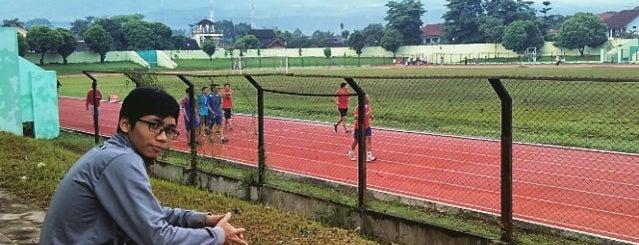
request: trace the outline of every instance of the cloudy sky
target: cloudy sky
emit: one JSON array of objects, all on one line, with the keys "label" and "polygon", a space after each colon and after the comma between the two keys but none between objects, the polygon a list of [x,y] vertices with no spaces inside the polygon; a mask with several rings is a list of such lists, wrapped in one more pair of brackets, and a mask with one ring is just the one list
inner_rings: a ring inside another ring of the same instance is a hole
[{"label": "cloudy sky", "polygon": [[[251,23],[251,4],[255,6],[255,23],[258,28],[276,28],[292,31],[296,28],[301,29],[307,35],[316,30],[338,32],[341,22],[347,30],[360,29],[371,23],[384,23],[383,19],[387,9],[384,5],[387,0],[248,0],[213,0],[215,20],[227,19],[236,23],[240,22]],[[140,13],[144,15],[146,20],[163,22],[175,29],[187,29],[189,25],[209,16],[210,0],[0,0],[0,20],[18,18],[23,22],[35,18],[45,18],[50,20],[54,25],[67,28],[73,20],[90,16],[100,17],[124,14]],[[618,11],[639,6],[639,1],[635,0],[549,0],[553,9],[549,12],[555,14],[569,15],[579,12],[587,12],[598,13],[609,11]],[[446,12],[445,4],[449,1],[443,0],[422,0],[426,12],[422,18],[423,23],[435,23],[442,22],[441,15]],[[542,0],[534,0],[534,7],[540,10]]]}]

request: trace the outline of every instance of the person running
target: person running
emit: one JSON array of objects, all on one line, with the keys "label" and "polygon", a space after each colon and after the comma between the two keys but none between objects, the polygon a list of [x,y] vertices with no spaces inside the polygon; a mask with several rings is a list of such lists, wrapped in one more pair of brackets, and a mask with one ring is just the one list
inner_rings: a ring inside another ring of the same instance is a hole
[{"label": "person running", "polygon": [[60,182],[49,204],[40,235],[40,244],[47,245],[86,244],[201,244],[215,245],[224,244],[247,244],[244,238],[245,229],[235,227],[229,223],[231,212],[215,215],[209,213],[162,206],[153,192],[146,168],[168,148],[170,143],[180,136],[177,128],[180,106],[173,97],[164,91],[152,88],[136,88],[127,95],[120,110],[116,133],[102,145],[94,147],[77,160]]},{"label": "person running", "polygon": [[223,144],[229,141],[224,135],[224,128],[222,124],[223,122],[223,114],[221,108],[222,100],[222,96],[219,91],[219,86],[215,84],[211,84],[211,91],[208,96],[208,108],[210,109],[209,113],[209,117],[210,123],[208,124],[208,128],[209,132],[213,132],[220,137],[220,142]]},{"label": "person running", "polygon": [[339,89],[335,92],[336,96],[335,97],[335,102],[337,106],[339,114],[339,119],[333,126],[335,132],[338,132],[338,127],[341,123],[346,133],[352,132],[347,128],[347,121],[346,117],[348,110],[349,102],[349,98],[350,92],[346,82],[342,82]]},{"label": "person running", "polygon": [[[364,132],[366,140],[366,152],[367,150],[366,161],[368,162],[376,160],[376,158],[372,152],[372,130],[370,124],[371,119],[374,119],[370,106],[370,99],[368,95],[366,95],[364,102],[365,103],[364,108],[365,115],[364,120]],[[355,149],[358,143],[359,134],[363,131],[359,129],[359,107],[355,109],[354,118],[354,139],[351,145],[351,149],[348,151],[348,155],[349,159],[353,161],[357,160],[355,153]]]},{"label": "person running", "polygon": [[222,91],[222,109],[224,112],[224,129],[227,130],[231,131],[233,130],[232,123],[232,109],[233,105],[232,96],[232,91],[231,86],[228,82],[224,84],[224,88]]},{"label": "person running", "polygon": [[[189,143],[191,143],[191,138],[190,140],[191,133],[190,133],[192,129],[196,130],[195,134],[197,138],[200,134],[201,136],[200,128],[200,124],[199,117],[195,115],[193,116],[194,122],[192,126],[190,122],[191,115],[190,106],[189,94],[189,90],[188,87],[185,91],[186,95],[185,96],[182,100],[181,103],[184,113],[183,113],[186,132],[186,136],[188,144]],[[196,106],[194,111],[198,111],[197,106]],[[195,140],[195,141],[197,145],[198,140]]]}]

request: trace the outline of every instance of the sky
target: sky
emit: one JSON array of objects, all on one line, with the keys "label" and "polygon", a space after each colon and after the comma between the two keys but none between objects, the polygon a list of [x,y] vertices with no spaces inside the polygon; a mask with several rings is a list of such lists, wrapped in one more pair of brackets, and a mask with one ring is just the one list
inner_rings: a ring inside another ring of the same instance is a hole
[{"label": "sky", "polygon": [[[387,9],[385,0],[213,0],[215,20],[230,20],[236,23],[242,22],[251,24],[253,19],[257,28],[275,28],[292,31],[298,28],[305,34],[309,35],[316,30],[340,33],[340,23],[343,23],[345,30],[361,29],[369,24],[376,23],[385,24],[384,19]],[[140,13],[145,16],[145,20],[162,22],[174,29],[189,29],[189,25],[209,16],[210,0],[0,0],[0,20],[18,18],[24,22],[36,18],[47,18],[57,27],[69,28],[73,20],[91,16],[101,17],[126,14]],[[586,12],[597,13],[630,9],[639,6],[639,1],[635,0],[548,0],[551,2],[549,14],[571,15],[578,12]],[[421,0],[426,11],[421,20],[426,24],[443,23],[441,16],[446,12],[447,0]],[[543,0],[534,0],[534,8],[541,9]],[[254,18],[251,18],[251,5],[254,5]]]}]

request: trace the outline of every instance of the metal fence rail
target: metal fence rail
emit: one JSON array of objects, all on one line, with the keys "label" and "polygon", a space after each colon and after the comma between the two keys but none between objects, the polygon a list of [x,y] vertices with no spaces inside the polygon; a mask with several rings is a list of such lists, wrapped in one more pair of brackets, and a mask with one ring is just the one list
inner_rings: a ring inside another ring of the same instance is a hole
[{"label": "metal fence rail", "polygon": [[[602,78],[538,77],[375,77],[369,76],[353,77],[282,74],[228,75],[209,75],[156,73],[153,80],[178,98],[184,96],[185,82],[195,92],[204,85],[231,83],[234,90],[235,125],[242,131],[235,131],[227,146],[203,139],[198,147],[193,147],[193,169],[198,169],[196,153],[209,155],[258,166],[258,185],[268,183],[268,168],[359,187],[358,204],[360,213],[370,209],[366,199],[371,191],[390,193],[434,204],[440,209],[428,211],[425,206],[414,207],[425,212],[439,212],[445,209],[464,216],[453,225],[464,227],[465,219],[480,218],[499,227],[502,240],[510,242],[527,235],[532,226],[565,234],[594,237],[609,241],[639,242],[639,229],[634,228],[639,221],[639,112],[635,104],[639,94],[639,80]],[[338,118],[335,93],[342,82],[348,83],[350,99],[346,130],[352,131],[354,112],[368,96],[373,117],[371,121],[372,134],[370,143],[365,137],[355,138],[342,127],[333,127]],[[357,141],[357,161],[351,161],[347,153]],[[378,160],[366,162],[367,145]],[[192,140],[197,140],[200,135],[193,135]]]}]

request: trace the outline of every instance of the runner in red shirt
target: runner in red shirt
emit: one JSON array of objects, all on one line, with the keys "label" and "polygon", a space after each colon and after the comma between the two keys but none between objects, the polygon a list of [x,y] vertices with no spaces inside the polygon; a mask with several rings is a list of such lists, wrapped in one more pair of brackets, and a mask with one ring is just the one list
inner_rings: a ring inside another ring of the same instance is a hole
[{"label": "runner in red shirt", "polygon": [[[96,95],[97,95],[95,99],[97,99],[97,103],[94,104],[94,94],[93,89],[90,89],[87,94],[86,101],[85,106],[86,104],[86,110],[89,110],[89,106],[91,106],[91,110],[92,114],[96,111],[98,112],[97,114],[99,115],[99,112],[100,102],[102,98],[102,95],[100,90],[98,89],[96,89]],[[92,109],[95,107],[97,110]]]},{"label": "runner in red shirt", "polygon": [[[364,108],[365,106],[364,130],[363,130],[365,134],[366,138],[366,150],[367,152],[366,161],[373,161],[377,158],[373,155],[372,150],[372,130],[370,125],[370,121],[374,118],[371,111],[370,104],[370,99],[368,95],[366,95]],[[354,124],[354,139],[351,145],[351,149],[348,152],[349,159],[353,161],[357,159],[355,155],[355,149],[358,144],[359,133],[363,131],[359,129],[358,124],[359,108],[356,108],[354,115],[355,119]]]},{"label": "runner in red shirt", "polygon": [[233,128],[231,123],[232,115],[232,109],[233,105],[232,98],[232,91],[231,86],[228,82],[224,84],[224,88],[222,91],[222,109],[224,113],[224,129],[227,130],[231,131]]},{"label": "runner in red shirt", "polygon": [[346,117],[348,109],[349,103],[349,98],[350,92],[348,86],[347,88],[347,83],[343,82],[340,85],[340,89],[335,92],[336,95],[335,100],[339,113],[340,117],[338,121],[333,125],[335,133],[338,131],[338,127],[341,123],[346,133],[352,132],[347,128],[347,121]]}]

